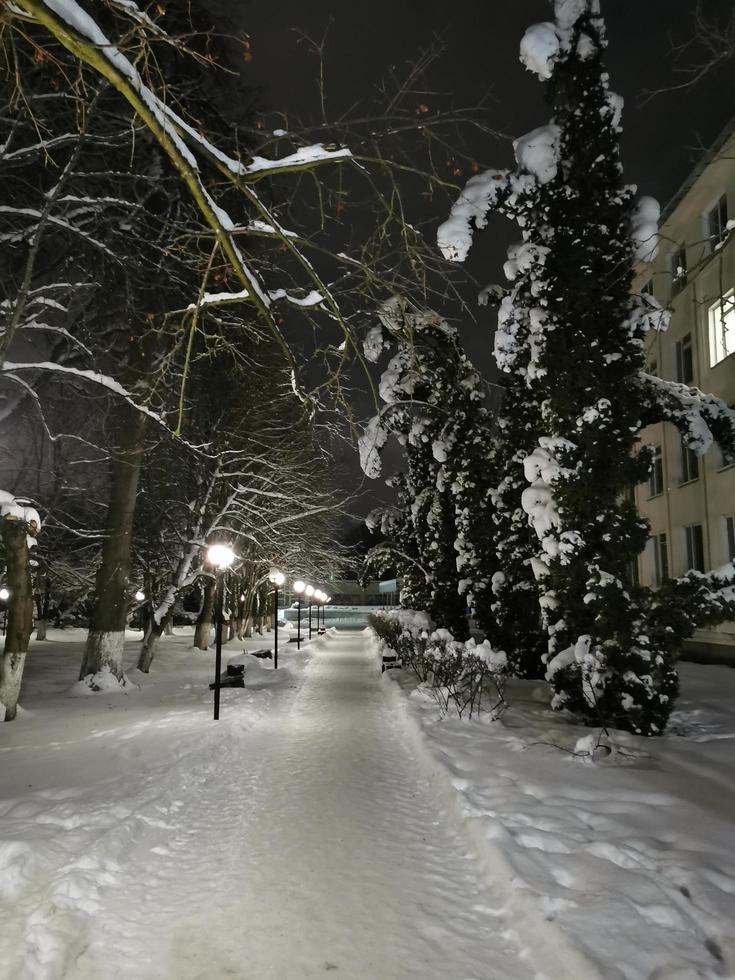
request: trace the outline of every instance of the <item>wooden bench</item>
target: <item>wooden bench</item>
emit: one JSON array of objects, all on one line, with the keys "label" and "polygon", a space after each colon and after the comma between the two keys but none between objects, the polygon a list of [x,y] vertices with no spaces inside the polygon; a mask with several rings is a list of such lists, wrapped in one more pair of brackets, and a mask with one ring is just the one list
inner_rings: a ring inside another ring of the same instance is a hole
[{"label": "wooden bench", "polygon": [[398,655],[393,654],[393,655],[382,655],[381,673],[383,673],[387,670],[394,669],[402,669],[402,660]]}]

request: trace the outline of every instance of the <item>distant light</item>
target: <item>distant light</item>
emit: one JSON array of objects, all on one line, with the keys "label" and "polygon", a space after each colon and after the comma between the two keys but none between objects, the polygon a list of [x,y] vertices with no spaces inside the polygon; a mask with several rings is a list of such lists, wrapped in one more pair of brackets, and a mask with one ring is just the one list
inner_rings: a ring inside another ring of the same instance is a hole
[{"label": "distant light", "polygon": [[0,601],[7,601],[10,596],[10,591],[6,588],[0,588]]},{"label": "distant light", "polygon": [[296,594],[300,594],[304,592],[306,588],[306,583],[301,580],[297,580],[293,582],[293,590]]},{"label": "distant light", "polygon": [[207,559],[208,563],[222,571],[228,568],[233,562],[235,558],[235,554],[232,548],[224,544],[212,544],[207,551]]},{"label": "distant light", "polygon": [[285,581],[285,575],[281,571],[276,568],[271,568],[268,578],[269,578],[269,582],[277,588],[283,585]]},{"label": "distant light", "polygon": [[315,590],[313,586],[309,585],[307,585],[305,589],[306,596],[310,598],[314,597],[315,591]]},{"label": "distant light", "polygon": [[145,600],[146,596],[143,592],[139,590],[135,594],[135,599],[137,602],[141,602]]}]

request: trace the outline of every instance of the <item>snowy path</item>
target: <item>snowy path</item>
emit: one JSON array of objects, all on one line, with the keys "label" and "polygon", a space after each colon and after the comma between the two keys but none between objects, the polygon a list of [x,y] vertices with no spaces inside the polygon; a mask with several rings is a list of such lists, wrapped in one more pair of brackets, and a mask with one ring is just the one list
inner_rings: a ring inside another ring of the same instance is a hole
[{"label": "snowy path", "polygon": [[[478,870],[451,818],[443,812],[400,730],[402,723],[386,702],[364,634],[342,635],[324,641],[300,687],[251,732],[231,740],[223,726],[223,750],[212,767],[211,755],[186,771],[185,784],[165,785],[129,818],[127,833],[104,834],[75,870],[78,890],[84,896],[83,876],[107,869],[108,883],[97,889],[80,934],[74,941],[74,921],[67,922],[64,976],[74,980],[133,978],[137,980],[314,977],[329,971],[352,980],[525,978],[532,976]],[[33,956],[26,955],[26,976],[34,977]],[[25,932],[27,954],[33,950],[32,929]]]}]

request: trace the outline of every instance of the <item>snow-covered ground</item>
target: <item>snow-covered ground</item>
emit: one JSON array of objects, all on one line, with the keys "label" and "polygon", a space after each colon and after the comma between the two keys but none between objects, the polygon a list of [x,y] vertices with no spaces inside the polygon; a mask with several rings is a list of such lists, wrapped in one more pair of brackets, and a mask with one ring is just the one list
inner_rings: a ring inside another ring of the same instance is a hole
[{"label": "snow-covered ground", "polygon": [[595,746],[599,732],[570,724],[547,708],[547,691],[536,682],[515,682],[510,689],[511,706],[497,722],[485,717],[470,722],[441,716],[435,702],[407,671],[385,673],[384,688],[411,725],[415,743],[423,748],[456,794],[457,808],[476,847],[492,863],[504,863],[519,907],[535,903],[589,962],[582,978],[601,976],[615,980],[689,980],[735,976],[735,669],[681,663],[682,695],[666,737],[648,740],[616,732],[611,744],[595,753],[594,761],[584,750]]},{"label": "snow-covered ground", "polygon": [[[368,633],[331,633],[300,653],[282,643],[279,672],[248,657],[247,688],[223,691],[222,720],[211,721],[212,652],[193,651],[190,631],[164,640],[150,675],[129,674],[140,687],[124,694],[69,697],[80,661],[82,632],[53,632],[30,655],[19,720],[0,727],[0,976],[5,980],[195,980],[310,977],[333,971],[350,980],[492,980],[593,980],[597,977],[675,980],[729,976],[735,957],[735,857],[732,852],[735,799],[732,752],[735,735],[735,670],[685,665],[683,699],[667,738],[646,742],[627,737],[612,754],[592,763],[569,752],[583,734],[547,712],[534,685],[519,685],[501,722],[442,720],[407,672],[380,675]],[[134,664],[137,636],[131,632],[127,650]],[[230,643],[224,660],[240,654],[242,644]],[[249,649],[268,645],[256,637]]]},{"label": "snow-covered ground", "polygon": [[75,680],[83,636],[66,631],[37,646],[31,654],[20,719],[1,728],[3,777],[0,786],[0,974],[9,980],[72,980],[307,977],[333,970],[348,978],[527,978],[535,973],[503,913],[503,893],[486,881],[456,822],[437,801],[428,774],[409,748],[400,717],[385,699],[365,634],[331,634],[301,654],[284,645],[279,672],[250,663],[246,690],[224,690],[222,720],[211,721],[212,655],[191,650],[191,635],[165,639],[150,676],[131,675],[142,690],[113,695],[64,696]]}]

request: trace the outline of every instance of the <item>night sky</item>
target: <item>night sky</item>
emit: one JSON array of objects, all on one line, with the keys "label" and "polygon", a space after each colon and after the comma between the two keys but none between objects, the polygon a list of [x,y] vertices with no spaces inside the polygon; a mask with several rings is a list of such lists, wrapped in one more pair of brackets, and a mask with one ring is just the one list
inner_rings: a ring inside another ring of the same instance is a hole
[{"label": "night sky", "polygon": [[[235,11],[229,3],[225,6],[237,29],[249,32],[253,59],[242,69],[253,83],[262,87],[264,109],[286,111],[294,117],[315,119],[317,60],[298,39],[296,28],[318,39],[331,19],[325,60],[329,115],[333,117],[357,102],[369,99],[380,76],[391,66],[410,61],[437,35],[448,47],[432,74],[437,87],[454,95],[456,105],[471,105],[487,95],[487,123],[514,138],[548,121],[542,84],[518,62],[518,44],[528,25],[549,18],[550,5],[544,0],[467,0],[455,4],[432,0],[282,0],[250,0]],[[722,97],[735,89],[735,66],[731,65],[694,87],[646,98],[646,93],[680,84],[685,77],[676,70],[701,54],[694,49],[676,58],[671,48],[692,39],[696,3],[692,0],[608,0],[602,3],[610,41],[607,58],[613,89],[625,99],[623,153],[626,180],[666,205],[700,155],[734,113],[733,100]],[[499,220],[478,237],[467,268],[482,283],[502,281],[501,264],[513,231]],[[494,311],[478,308],[476,323],[465,322],[461,331],[467,351],[487,378],[495,378],[491,355]],[[476,150],[481,166],[509,166],[513,160],[510,142],[488,142]],[[704,0],[704,11],[725,21],[732,7],[730,0]],[[437,226],[446,216],[443,210],[435,215]],[[372,483],[369,498],[381,491]],[[451,319],[458,312],[442,310]],[[418,216],[432,221],[433,214]]]}]

